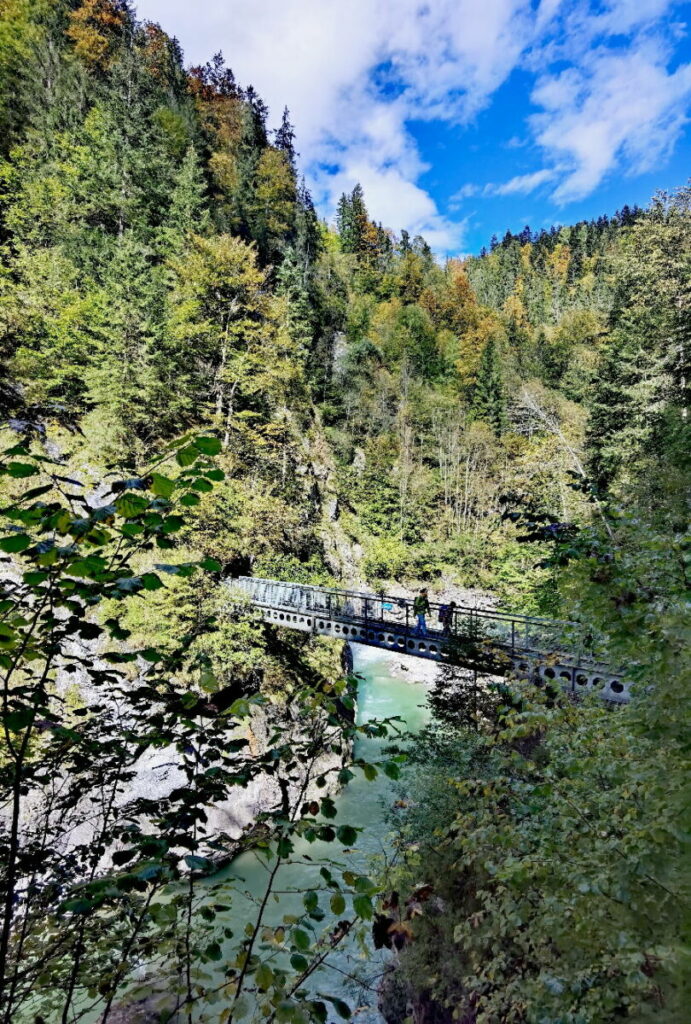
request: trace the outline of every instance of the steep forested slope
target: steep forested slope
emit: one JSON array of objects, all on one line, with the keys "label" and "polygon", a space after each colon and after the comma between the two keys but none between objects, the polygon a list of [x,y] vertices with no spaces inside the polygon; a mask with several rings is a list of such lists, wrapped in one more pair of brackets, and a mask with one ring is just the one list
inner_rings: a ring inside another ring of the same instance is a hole
[{"label": "steep forested slope", "polygon": [[[131,634],[168,650],[210,612],[220,612],[222,626],[193,642],[222,683],[249,679],[279,691],[311,671],[334,675],[334,660],[313,641],[271,639],[255,624],[229,622],[222,576],[240,571],[315,582],[460,584],[487,587],[512,606],[581,618],[607,635],[612,658],[629,665],[648,704],[620,714],[614,727],[601,709],[533,707],[524,693],[523,719],[473,723],[479,737],[426,736],[419,756],[418,809],[404,823],[399,887],[426,882],[420,866],[436,862],[445,881],[441,940],[423,921],[408,952],[400,987],[424,1015],[472,1021],[611,1020],[684,1003],[673,983],[682,883],[676,863],[684,746],[682,593],[687,584],[688,370],[691,306],[691,198],[688,188],[596,221],[496,238],[480,256],[439,263],[424,240],[372,221],[360,186],[341,198],[334,227],[319,221],[300,175],[289,113],[272,132],[264,102],[217,58],[185,71],[179,46],[156,25],[138,23],[126,0],[0,0],[0,402],[14,434],[31,433],[35,451],[65,456],[70,474],[97,482],[111,467],[126,477],[184,432],[202,430],[220,442],[216,469],[184,497],[190,520],[171,543],[171,559],[214,558],[222,569],[203,582],[179,575],[126,613]],[[551,860],[572,847],[587,861],[574,896],[570,866],[550,873]],[[432,970],[456,950],[460,959],[451,974]]]},{"label": "steep forested slope", "polygon": [[[230,566],[238,556],[258,563],[271,551],[271,572],[295,570],[295,560],[314,571],[377,580],[398,577],[492,585],[503,599],[534,606],[534,578],[510,526],[500,524],[503,495],[520,492],[565,519],[584,514],[583,502],[568,485],[570,472],[582,472],[586,395],[601,363],[627,235],[642,213],[626,209],[611,219],[505,238],[480,257],[438,265],[424,239],[395,234],[370,220],[360,186],[340,201],[335,232],[319,222],[297,170],[293,131],[286,111],[278,131],[268,131],[266,108],[252,87],[241,87],[220,59],[184,72],[178,46],[158,26],[137,23],[127,4],[108,0],[51,4],[16,0],[6,4],[3,90],[17,89],[12,106],[6,104],[2,182],[3,277],[0,316],[3,396],[15,416],[41,416],[55,437],[78,428],[84,439],[69,442],[87,463],[129,465],[189,426],[214,426],[222,440],[230,481],[219,499],[261,526],[248,546],[239,516],[226,516],[214,539],[203,525],[210,552]],[[324,536],[324,503],[329,503],[337,540]]]}]

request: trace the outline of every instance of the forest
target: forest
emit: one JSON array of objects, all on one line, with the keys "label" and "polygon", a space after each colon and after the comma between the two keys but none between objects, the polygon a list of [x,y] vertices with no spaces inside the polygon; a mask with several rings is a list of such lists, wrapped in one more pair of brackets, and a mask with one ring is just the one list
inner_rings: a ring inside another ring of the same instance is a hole
[{"label": "forest", "polygon": [[[319,1023],[357,1016],[357,998],[342,998],[321,969],[330,950],[352,943],[365,967],[377,949],[388,951],[376,998],[386,1024],[559,1024],[686,1019],[689,1002],[688,750],[689,400],[691,329],[691,184],[592,220],[493,237],[479,255],[440,261],[424,239],[373,221],[361,186],[341,196],[334,224],[320,219],[299,168],[299,145],[287,108],[275,130],[262,98],[217,56],[186,69],[179,44],[158,25],[139,21],[128,0],[0,0],[0,517],[0,667],[3,673],[0,755],[0,1018],[4,1024],[241,1021]],[[470,704],[467,673],[448,665],[430,691],[431,720],[407,741],[394,722],[355,719],[357,680],[343,674],[338,642],[265,626],[230,600],[226,579],[241,575],[368,590],[478,591],[513,611],[582,623],[634,683],[632,703],[613,711],[595,697],[575,702],[519,677]],[[333,798],[356,778],[391,780],[398,798],[388,826],[391,855],[355,872],[341,862],[364,830],[337,817]],[[263,915],[281,866],[313,841],[333,845],[332,858],[280,926],[269,928]],[[266,899],[237,922],[230,885],[213,871],[247,849],[265,857]],[[174,752],[178,784],[164,795],[134,783],[138,766],[157,751]],[[275,797],[236,834],[212,808],[268,786]],[[353,743],[380,739],[380,757],[352,757]],[[325,907],[338,922],[323,936]]]}]

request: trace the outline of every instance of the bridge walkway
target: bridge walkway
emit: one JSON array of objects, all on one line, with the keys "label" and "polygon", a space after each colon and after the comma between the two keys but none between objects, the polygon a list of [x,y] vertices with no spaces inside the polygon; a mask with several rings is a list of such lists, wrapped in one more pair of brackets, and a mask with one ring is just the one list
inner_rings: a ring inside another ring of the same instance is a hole
[{"label": "bridge walkway", "polygon": [[577,623],[528,616],[496,610],[457,606],[447,627],[441,629],[439,617],[440,603],[431,601],[425,633],[417,630],[412,600],[391,596],[250,577],[228,580],[229,587],[260,611],[265,622],[279,626],[338,638],[442,663],[451,661],[495,675],[520,674],[541,683],[552,679],[574,694],[594,692],[609,702],[626,703],[630,698],[630,683],[596,654],[591,639]]}]

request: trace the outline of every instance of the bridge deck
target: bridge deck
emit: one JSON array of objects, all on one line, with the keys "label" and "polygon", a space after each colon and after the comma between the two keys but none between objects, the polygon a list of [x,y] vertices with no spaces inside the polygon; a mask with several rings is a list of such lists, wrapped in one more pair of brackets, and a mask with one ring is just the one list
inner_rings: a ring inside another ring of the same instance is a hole
[{"label": "bridge deck", "polygon": [[553,679],[574,693],[596,692],[609,702],[624,703],[630,699],[629,683],[597,657],[580,624],[458,605],[443,628],[439,620],[440,603],[431,601],[424,632],[418,629],[412,601],[382,594],[373,594],[249,577],[241,577],[227,582],[260,610],[265,621],[283,627],[330,636],[431,660],[448,663],[452,657],[462,664],[499,675],[516,672],[541,680]]}]

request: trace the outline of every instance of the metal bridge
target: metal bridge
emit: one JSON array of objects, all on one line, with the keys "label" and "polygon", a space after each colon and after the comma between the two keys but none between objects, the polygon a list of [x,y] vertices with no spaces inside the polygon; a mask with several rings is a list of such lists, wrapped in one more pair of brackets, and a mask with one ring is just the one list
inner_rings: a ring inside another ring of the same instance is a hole
[{"label": "metal bridge", "polygon": [[495,675],[517,674],[538,683],[555,682],[574,694],[596,693],[608,702],[627,703],[630,698],[630,683],[597,656],[593,640],[579,624],[457,605],[442,627],[440,620],[440,603],[431,602],[424,632],[418,629],[412,601],[397,597],[242,576],[227,582],[232,591],[260,611],[264,621],[273,625],[332,637],[439,662],[454,663]]}]

